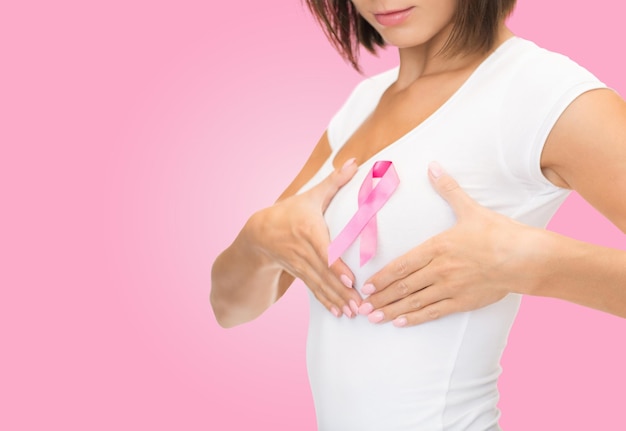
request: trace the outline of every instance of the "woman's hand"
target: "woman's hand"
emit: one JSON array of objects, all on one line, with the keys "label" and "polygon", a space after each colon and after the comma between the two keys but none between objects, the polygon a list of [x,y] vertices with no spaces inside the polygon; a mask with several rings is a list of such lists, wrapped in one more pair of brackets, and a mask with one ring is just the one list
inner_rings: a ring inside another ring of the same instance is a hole
[{"label": "woman's hand", "polygon": [[329,269],[327,251],[330,240],[328,231],[323,215],[330,202],[340,188],[350,180],[358,169],[353,158],[340,169],[333,172],[319,184],[302,194],[292,196],[254,214],[244,228],[249,243],[263,254],[271,264],[279,267],[284,271],[302,280],[322,304],[338,318],[344,313],[349,317],[356,317],[362,299],[353,286],[354,276],[345,263],[339,258]]},{"label": "woman's hand", "polygon": [[443,172],[437,163],[432,163],[429,170],[429,177],[433,186],[450,205],[457,216],[457,224],[452,228],[434,237],[387,265],[367,281],[362,290],[370,295],[360,307],[361,314],[367,314],[370,321],[376,323],[392,321],[398,327],[415,325],[436,319],[452,313],[477,309],[502,299],[507,293],[518,291],[518,287],[538,282],[542,263],[533,252],[540,243],[544,231],[527,226],[480,206],[464,192],[453,178]]}]

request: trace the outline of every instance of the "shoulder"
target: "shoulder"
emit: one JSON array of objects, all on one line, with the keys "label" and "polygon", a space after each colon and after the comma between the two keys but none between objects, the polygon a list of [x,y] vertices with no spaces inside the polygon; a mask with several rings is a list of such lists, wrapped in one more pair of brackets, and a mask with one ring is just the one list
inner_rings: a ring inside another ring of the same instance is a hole
[{"label": "shoulder", "polygon": [[592,90],[607,88],[604,84],[589,71],[567,56],[544,49],[529,41],[520,39],[502,66],[500,72],[506,76],[503,83],[499,122],[504,143],[503,152],[510,169],[514,175],[544,186],[553,186],[553,182],[547,180],[542,171],[543,162],[542,153],[547,140],[558,120],[573,102],[582,95]]},{"label": "shoulder", "polygon": [[508,59],[506,67],[509,67],[510,84],[509,91],[511,95],[524,98],[541,96],[543,98],[558,97],[582,85],[605,86],[591,72],[566,55],[554,52],[539,46],[533,42],[524,39],[518,38],[516,46]]}]

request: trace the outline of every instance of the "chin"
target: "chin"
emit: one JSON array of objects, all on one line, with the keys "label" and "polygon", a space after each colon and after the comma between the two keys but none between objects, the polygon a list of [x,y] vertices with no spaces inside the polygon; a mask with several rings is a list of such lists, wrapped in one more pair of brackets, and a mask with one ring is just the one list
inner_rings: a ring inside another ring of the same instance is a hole
[{"label": "chin", "polygon": [[416,27],[408,28],[385,29],[385,31],[379,31],[379,33],[385,42],[389,45],[399,48],[409,48],[428,44],[444,37],[445,29],[441,28],[427,26],[429,27],[415,28]]},{"label": "chin", "polygon": [[410,37],[406,36],[402,37],[398,36],[381,35],[386,44],[392,46],[399,48],[408,48],[423,45],[433,38],[431,37],[415,37],[415,35]]}]

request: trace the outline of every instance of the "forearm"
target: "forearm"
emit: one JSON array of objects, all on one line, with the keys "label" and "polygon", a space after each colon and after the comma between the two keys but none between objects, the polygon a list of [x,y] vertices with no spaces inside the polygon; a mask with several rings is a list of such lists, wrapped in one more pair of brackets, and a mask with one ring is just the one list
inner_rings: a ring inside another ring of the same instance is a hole
[{"label": "forearm", "polygon": [[[533,282],[528,284],[519,293],[558,298],[626,318],[626,251],[608,248],[577,241],[552,232],[544,231],[534,231],[540,237],[537,257],[531,265],[536,267],[534,273],[539,276]],[[533,268],[528,268],[530,274]]]},{"label": "forearm", "polygon": [[278,298],[295,279],[281,270],[281,268],[274,264],[261,252],[251,245],[244,228],[233,243],[217,257],[213,265],[211,275],[211,288],[210,301],[218,323],[223,327],[230,327],[247,322],[256,318],[275,302]]}]

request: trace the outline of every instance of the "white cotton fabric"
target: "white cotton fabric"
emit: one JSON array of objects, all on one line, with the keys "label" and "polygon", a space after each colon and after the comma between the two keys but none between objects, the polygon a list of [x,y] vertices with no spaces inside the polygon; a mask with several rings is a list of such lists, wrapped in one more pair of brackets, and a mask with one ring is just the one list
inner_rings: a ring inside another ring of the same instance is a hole
[{"label": "white cotton fabric", "polygon": [[[560,115],[575,98],[588,90],[605,87],[597,78],[565,56],[547,51],[524,39],[513,37],[505,42],[485,60],[457,92],[427,120],[364,163],[352,180],[339,191],[324,214],[332,238],[336,237],[357,209],[357,194],[364,177],[376,160],[392,160],[400,179],[400,186],[378,214],[378,248],[375,256],[363,267],[359,266],[358,240],[341,256],[355,274],[357,290],[365,280],[392,260],[455,224],[455,216],[448,204],[434,191],[427,178],[427,163],[437,160],[459,183],[468,194],[482,205],[521,222],[544,228],[569,191],[553,186],[542,174],[540,167],[541,152],[547,136]],[[520,296],[511,294],[499,302],[475,311],[455,314],[416,327],[396,328],[391,323],[371,324],[365,316],[337,319],[310,294],[310,321],[307,345],[307,365],[320,431],[470,431],[497,430],[499,417],[497,379],[501,372],[500,359],[520,303]],[[319,171],[299,192],[306,190],[318,183],[332,171],[332,162],[338,150],[373,110],[382,94],[397,78],[398,67],[361,81],[330,123],[327,131],[333,154]]]}]

